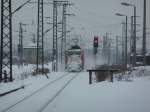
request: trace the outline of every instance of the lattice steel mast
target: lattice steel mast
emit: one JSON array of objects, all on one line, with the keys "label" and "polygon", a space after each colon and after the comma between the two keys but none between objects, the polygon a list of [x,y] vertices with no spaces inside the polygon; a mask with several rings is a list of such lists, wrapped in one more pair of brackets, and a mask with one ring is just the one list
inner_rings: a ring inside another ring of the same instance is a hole
[{"label": "lattice steel mast", "polygon": [[63,59],[63,54],[65,53],[66,49],[66,10],[67,4],[63,4],[63,10],[62,23],[62,32],[61,45],[61,63]]},{"label": "lattice steel mast", "polygon": [[143,65],[146,65],[146,0],[144,0],[143,7],[143,43],[142,48],[143,46],[142,52],[143,50],[142,54],[143,52]]},{"label": "lattice steel mast", "polygon": [[18,55],[20,59],[20,61],[19,65],[23,66],[23,30],[22,25],[24,24],[20,23],[19,24],[19,40],[18,51]]},{"label": "lattice steel mast", "polygon": [[39,71],[39,64],[42,64],[42,72],[43,74],[44,64],[44,36],[43,33],[44,29],[43,25],[44,27],[43,22],[43,0],[38,0],[38,19],[37,34],[37,74]]},{"label": "lattice steel mast", "polygon": [[11,6],[11,0],[2,0],[1,3],[1,51],[0,66],[0,81],[2,81],[4,72],[6,71],[7,72],[7,76],[9,80],[9,81],[13,81],[12,72],[12,21]]},{"label": "lattice steel mast", "polygon": [[53,3],[53,42],[52,55],[53,55],[52,59],[53,57],[52,62],[52,71],[57,71],[58,67],[58,58],[57,54],[58,56],[57,49],[57,1],[54,0]]},{"label": "lattice steel mast", "polygon": [[[63,37],[62,41],[63,39],[66,43],[66,38],[65,40],[66,36],[66,6],[71,4],[67,1],[61,1],[53,0],[53,48],[52,53],[53,51],[52,55],[52,59],[53,57],[52,62],[52,71],[57,71],[58,69],[58,48],[57,44],[58,32],[58,28],[57,30],[58,26],[58,20],[57,15],[58,17],[57,7],[59,6],[63,6],[63,12],[62,27],[62,39]],[[66,49],[66,44],[65,42],[64,48]]]}]

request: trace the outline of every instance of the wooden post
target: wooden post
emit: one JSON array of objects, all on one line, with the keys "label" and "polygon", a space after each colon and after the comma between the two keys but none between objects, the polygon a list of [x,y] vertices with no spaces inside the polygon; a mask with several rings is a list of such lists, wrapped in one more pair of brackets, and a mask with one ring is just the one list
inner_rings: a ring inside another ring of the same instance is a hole
[{"label": "wooden post", "polygon": [[89,84],[92,84],[92,71],[89,71]]}]

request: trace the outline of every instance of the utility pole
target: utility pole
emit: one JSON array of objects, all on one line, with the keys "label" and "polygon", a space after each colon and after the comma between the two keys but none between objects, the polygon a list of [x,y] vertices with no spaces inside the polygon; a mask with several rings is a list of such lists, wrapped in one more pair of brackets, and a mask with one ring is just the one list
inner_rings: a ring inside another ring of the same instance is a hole
[{"label": "utility pole", "polygon": [[[118,16],[122,16],[126,17],[125,28],[126,26],[125,31],[125,56],[124,65],[125,71],[127,68],[127,15],[122,14],[118,13],[115,14]],[[123,38],[124,36],[124,28],[123,29]],[[124,26],[124,22],[123,25]]]},{"label": "utility pole", "polygon": [[20,65],[23,66],[23,32],[26,32],[24,31],[23,30],[23,25],[27,25],[26,24],[22,24],[20,21],[19,26],[19,38],[18,51],[19,61],[20,59],[19,65],[20,67]]},{"label": "utility pole", "polygon": [[133,50],[134,48],[133,55],[133,66],[136,66],[136,5],[135,4],[131,4],[124,2],[123,2],[120,4],[126,6],[130,6],[134,7],[134,32],[133,45]]},{"label": "utility pole", "polygon": [[108,68],[110,66],[111,56],[111,39],[109,39],[108,42]]},{"label": "utility pole", "polygon": [[124,45],[125,41],[125,37],[124,39],[125,33],[125,23],[123,21],[122,26],[122,64],[124,68],[125,66],[125,43]]},{"label": "utility pole", "polygon": [[118,36],[116,36],[116,64],[118,64],[118,45],[119,47],[118,40]]},{"label": "utility pole", "polygon": [[109,49],[110,51],[109,46],[110,42],[108,38],[108,33],[106,31],[106,45],[108,58],[109,60]]},{"label": "utility pole", "polygon": [[143,7],[143,51],[142,49],[143,53],[143,65],[146,65],[146,55],[145,57],[146,51],[146,0],[144,0]]},{"label": "utility pole", "polygon": [[0,50],[1,48],[0,63],[0,81],[2,81],[4,72],[7,73],[7,79],[8,77],[9,81],[13,81],[12,72],[12,15],[16,12],[18,11],[28,3],[32,0],[29,0],[27,1],[21,5],[16,9],[13,11],[12,12],[11,3],[12,5],[11,0],[1,0],[1,45]]},{"label": "utility pole", "polygon": [[128,57],[127,59],[128,54],[127,41],[127,35],[128,37],[127,32],[128,27],[127,22],[127,15],[126,18],[126,24],[125,37],[125,67],[127,71],[127,65]]},{"label": "utility pole", "polygon": [[22,67],[23,63],[23,60],[22,62],[23,56],[23,32],[22,23],[20,21],[19,26],[19,39],[18,50],[19,62],[20,60],[19,67],[21,65]]},{"label": "utility pole", "polygon": [[53,50],[52,54],[53,52],[52,56],[53,55],[52,59],[53,57],[52,62],[52,71],[56,72],[58,67],[58,58],[57,54],[58,56],[57,45],[57,1],[54,0],[53,3]]},{"label": "utility pole", "polygon": [[67,14],[67,6],[69,5],[73,5],[68,2],[67,2],[62,4],[63,8],[62,22],[62,32],[61,45],[61,64],[62,62],[64,53],[65,55],[66,48],[67,38],[66,40],[67,34],[67,21],[66,23],[67,17],[65,16],[70,16],[75,14]]},{"label": "utility pole", "polygon": [[134,34],[133,30],[134,32],[133,22],[134,16],[131,16],[131,30],[130,34],[131,32],[130,37],[130,64],[134,65],[133,64],[133,55],[134,51],[133,44],[133,35],[134,37],[133,32]]},{"label": "utility pole", "polygon": [[103,38],[103,49],[104,55],[106,55],[107,45],[107,32],[105,37],[104,35]]},{"label": "utility pole", "polygon": [[43,0],[38,0],[38,19],[37,34],[37,70],[36,70],[38,74],[39,72],[39,65],[41,62],[42,66],[42,75],[44,71],[44,37],[43,33],[44,29],[43,18]]},{"label": "utility pole", "polygon": [[104,55],[108,55],[108,34],[107,31],[104,37],[103,35],[103,45]]},{"label": "utility pole", "polygon": [[136,66],[136,6],[134,6],[134,32],[133,45],[134,52],[133,53],[133,66]]},{"label": "utility pole", "polygon": [[1,51],[0,66],[0,81],[2,81],[4,72],[7,72],[7,76],[9,79],[9,81],[13,81],[12,72],[12,21],[11,6],[11,0],[1,0]]},{"label": "utility pole", "polygon": [[66,11],[66,6],[71,4],[67,1],[59,1],[53,0],[53,43],[52,58],[52,71],[57,72],[58,70],[58,44],[57,46],[58,42],[57,44],[58,34],[58,14],[57,7],[59,6],[63,6],[63,13],[62,26],[63,28],[61,29],[63,30],[62,34],[63,32],[62,36],[64,36],[65,46],[64,46],[66,50],[66,14],[67,16]]},{"label": "utility pole", "polygon": [[66,11],[67,5],[65,4],[63,4],[63,10],[62,23],[62,32],[61,45],[61,62],[62,64],[63,57],[63,53],[65,53],[66,49]]},{"label": "utility pole", "polygon": [[105,36],[104,37],[104,47],[103,45],[104,48],[105,56],[109,56],[107,57],[108,59],[108,67],[110,65],[111,51],[111,47],[110,49],[111,43],[111,39],[108,39],[108,34],[110,34],[106,32]]}]

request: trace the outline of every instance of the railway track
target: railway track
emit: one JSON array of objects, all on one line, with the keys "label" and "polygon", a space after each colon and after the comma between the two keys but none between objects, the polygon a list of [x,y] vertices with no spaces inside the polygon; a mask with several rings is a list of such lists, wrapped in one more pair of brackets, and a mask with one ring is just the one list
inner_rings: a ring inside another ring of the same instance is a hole
[{"label": "railway track", "polygon": [[[22,108],[24,104],[30,104],[36,107],[41,107],[34,112],[42,112],[43,112],[46,107],[51,103],[52,103],[55,98],[56,100],[56,98],[69,84],[77,75],[79,73],[72,74],[68,73],[66,74],[65,74],[54,80],[50,82],[44,86],[35,91],[29,95],[20,100],[12,105],[11,105],[3,110],[1,111],[4,112],[18,112],[23,111]],[[52,97],[47,97],[44,101],[43,103],[42,101],[42,107],[41,104],[38,106],[35,104],[38,102],[35,102],[37,101],[40,103],[41,102],[39,97],[39,99],[39,102],[38,99],[38,98],[36,98],[37,96],[35,95],[42,96],[48,96],[43,94],[46,94],[46,92],[48,89],[50,94],[50,90],[52,90],[55,88],[52,86],[58,85],[59,82],[62,82],[59,84],[62,84],[58,86],[59,89],[52,94],[54,95],[49,95]],[[36,100],[36,101],[33,101],[35,100]],[[27,109],[26,107],[25,109]],[[35,111],[31,111],[33,112]],[[35,103],[32,103],[33,102]],[[17,110],[19,111],[16,111]]]},{"label": "railway track", "polygon": [[76,74],[71,78],[69,79],[71,80],[69,80],[56,92],[57,93],[53,95],[43,106],[38,112],[42,112],[47,108],[45,107],[49,107],[47,106],[52,103],[59,94],[70,84],[73,79],[76,79],[74,78],[78,75]]}]

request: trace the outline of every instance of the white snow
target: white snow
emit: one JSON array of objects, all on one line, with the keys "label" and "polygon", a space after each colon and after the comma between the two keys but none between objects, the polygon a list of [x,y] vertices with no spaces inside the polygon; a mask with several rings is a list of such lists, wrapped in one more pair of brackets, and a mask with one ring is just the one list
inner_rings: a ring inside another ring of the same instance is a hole
[{"label": "white snow", "polygon": [[[95,83],[91,85],[88,84],[88,73],[86,72],[81,72],[63,91],[53,102],[49,104],[47,108],[45,108],[43,112],[101,112],[99,111],[106,112],[149,112],[150,110],[150,77],[149,73],[150,73],[149,69],[150,67],[137,67],[135,71],[133,72],[132,73],[133,77],[131,82],[121,81],[116,81],[112,83],[106,81],[98,83]],[[66,73],[67,72],[58,72],[54,73],[52,72],[48,74],[49,78],[48,80],[45,76],[40,75],[35,77],[31,76],[23,80],[16,80],[12,83],[0,83],[0,93],[2,93],[13,88],[19,87],[23,84],[28,85],[25,88],[5,96],[1,97],[0,98],[0,111],[4,110],[10,106],[10,105],[14,104],[37,90],[52,81]],[[51,86],[47,87],[47,89],[43,89],[43,93],[38,93],[34,95],[30,98],[20,103],[12,108],[8,111],[6,112],[38,112],[40,109],[47,101],[49,99],[62,87],[66,80],[70,79],[68,78],[72,76],[76,73],[72,73],[64,79],[58,82],[57,82]],[[31,64],[30,67],[31,69]],[[140,78],[139,76],[140,73]]]},{"label": "white snow", "polygon": [[52,112],[100,112],[149,112],[150,110],[149,103],[150,105],[150,100],[149,96],[150,92],[149,88],[150,84],[149,80],[145,81],[125,82],[120,82],[110,83],[106,82],[98,83],[99,84],[88,85],[88,80],[87,73],[84,73],[78,77],[68,88],[64,93],[62,96],[67,96],[60,99],[62,100],[57,101],[57,106],[54,108],[49,108],[52,109]]},{"label": "white snow", "polygon": [[[108,60],[109,56],[107,56],[102,59],[102,51],[98,50],[98,55],[94,57],[91,53],[85,55],[86,60],[84,72],[79,73],[79,74],[63,91],[54,101],[45,108],[44,112],[150,112],[150,67],[138,67],[131,73],[130,82],[125,81],[127,80],[119,81],[115,80],[113,83],[105,81],[99,83],[95,83],[91,85],[88,84],[88,74],[85,69],[91,68],[97,65],[104,64],[109,64]],[[121,35],[121,25],[120,25],[122,18],[116,17],[114,14],[119,11],[125,14],[131,15],[132,11],[130,8],[125,8],[120,5],[120,0],[112,0],[110,3],[110,0],[92,0],[83,0],[68,0],[74,4],[71,8],[67,9],[69,13],[75,13],[76,16],[68,20],[67,25],[67,30],[74,28],[68,36],[68,40],[74,35],[80,35],[80,40],[84,47],[92,49],[93,45],[93,36],[97,35],[102,38],[106,31],[109,33],[108,37],[113,38],[117,35]],[[31,75],[36,66],[32,65],[23,66],[23,68],[19,68],[14,65],[13,68],[13,78],[15,78],[14,82],[4,83],[0,83],[0,94],[19,87],[25,85],[26,87],[10,94],[0,97],[0,112],[1,112],[12,105],[25,98],[57,78],[67,73],[62,69],[65,67],[59,64],[59,71],[63,72],[52,72],[48,74],[49,79],[42,75],[34,76]],[[55,94],[60,88],[74,73],[71,73],[67,78],[50,86],[41,93],[36,94],[32,97],[18,104],[6,112],[38,112],[43,104]],[[18,23],[21,22],[27,24],[27,33],[24,34],[24,44],[28,42],[32,38],[31,34],[36,33],[37,11],[37,6],[27,5],[25,7],[13,15],[13,47],[17,45],[18,41],[18,36],[15,30],[18,30]],[[45,35],[45,41],[44,41],[46,48],[51,52],[52,42],[51,38],[53,33],[49,31],[48,35]],[[142,16],[143,12],[141,9],[143,5],[141,0],[135,0],[131,2],[137,6],[137,15]],[[12,5],[13,11],[24,2],[24,0],[14,0]],[[45,6],[45,12],[46,16],[52,16],[52,6]],[[38,46],[33,43],[29,43],[23,47],[26,48],[35,48]],[[44,24],[45,30],[50,28],[49,25]],[[137,47],[140,47],[142,41],[138,41]],[[51,68],[51,63],[45,67]],[[142,23],[142,18],[137,22]],[[148,27],[150,24],[148,20]],[[149,14],[147,18],[150,18]],[[147,42],[149,44],[149,38]],[[149,53],[145,54],[149,56]],[[112,55],[111,58],[115,58]],[[113,59],[109,59],[112,61]]]}]

